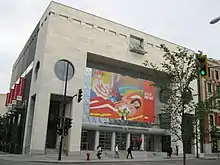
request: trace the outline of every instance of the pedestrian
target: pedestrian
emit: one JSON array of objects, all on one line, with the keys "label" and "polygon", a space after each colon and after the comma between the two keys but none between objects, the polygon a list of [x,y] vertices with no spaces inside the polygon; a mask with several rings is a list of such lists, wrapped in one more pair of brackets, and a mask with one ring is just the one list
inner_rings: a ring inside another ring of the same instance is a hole
[{"label": "pedestrian", "polygon": [[168,157],[170,157],[171,159],[172,151],[172,147],[170,145],[168,152]]},{"label": "pedestrian", "polygon": [[176,155],[178,156],[179,147],[180,146],[176,145]]},{"label": "pedestrian", "polygon": [[116,143],[115,150],[115,158],[119,158],[119,152],[118,145]]},{"label": "pedestrian", "polygon": [[99,160],[101,159],[102,151],[102,149],[100,145],[98,145],[97,148],[97,155],[96,155]]},{"label": "pedestrian", "polygon": [[130,154],[131,159],[133,159],[132,152],[132,146],[130,145],[127,150],[127,158],[126,156],[127,160]]}]

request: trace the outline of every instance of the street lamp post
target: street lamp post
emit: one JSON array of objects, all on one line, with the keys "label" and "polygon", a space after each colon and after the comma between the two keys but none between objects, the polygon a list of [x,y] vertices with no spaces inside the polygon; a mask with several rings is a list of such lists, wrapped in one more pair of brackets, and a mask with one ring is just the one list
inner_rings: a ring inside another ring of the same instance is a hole
[{"label": "street lamp post", "polygon": [[74,66],[69,61],[65,60],[59,60],[55,65],[55,73],[58,78],[62,81],[64,81],[64,85],[63,102],[63,107],[62,114],[61,118],[60,127],[62,130],[61,138],[60,140],[59,151],[58,160],[61,160],[63,145],[64,138],[65,134],[64,131],[65,113],[67,97],[67,88],[68,80],[69,80],[73,77],[74,73]]},{"label": "street lamp post", "polygon": [[218,17],[217,17],[211,20],[210,23],[210,24],[214,24],[220,21],[220,16]]}]

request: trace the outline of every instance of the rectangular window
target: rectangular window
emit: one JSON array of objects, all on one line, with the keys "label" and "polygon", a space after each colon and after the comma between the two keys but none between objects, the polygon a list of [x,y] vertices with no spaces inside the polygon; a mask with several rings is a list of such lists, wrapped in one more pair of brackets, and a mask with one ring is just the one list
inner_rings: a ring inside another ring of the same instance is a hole
[{"label": "rectangular window", "polygon": [[162,48],[158,45],[156,45],[156,48],[160,49]]},{"label": "rectangular window", "polygon": [[218,71],[215,71],[215,76],[218,81],[219,79]]},{"label": "rectangular window", "polygon": [[211,127],[215,126],[214,125],[214,116],[213,115],[209,115],[209,122]]},{"label": "rectangular window", "polygon": [[208,83],[208,92],[211,93],[212,93],[212,84],[210,83]]},{"label": "rectangular window", "polygon": [[72,17],[73,22],[79,24],[81,24],[81,21],[77,19],[73,18]]},{"label": "rectangular window", "polygon": [[120,33],[119,36],[126,38],[127,36],[123,34]]},{"label": "rectangular window", "polygon": [[217,101],[218,105],[217,105],[220,109],[220,100]]},{"label": "rectangular window", "polygon": [[220,95],[220,85],[216,85],[216,93],[219,97]]},{"label": "rectangular window", "polygon": [[209,67],[208,68],[208,77],[211,77],[211,71]]},{"label": "rectangular window", "polygon": [[116,35],[116,32],[111,30],[109,30],[110,33],[114,35]]},{"label": "rectangular window", "polygon": [[152,47],[153,47],[153,44],[148,42],[147,43],[148,45]]},{"label": "rectangular window", "polygon": [[61,14],[59,14],[60,17],[66,19],[68,19],[68,16]]},{"label": "rectangular window", "polygon": [[93,24],[87,23],[85,23],[86,26],[90,28],[93,28]]},{"label": "rectangular window", "polygon": [[130,38],[130,51],[136,53],[143,55],[146,53],[144,49],[144,39],[134,36],[131,35]]},{"label": "rectangular window", "polygon": [[98,26],[97,29],[103,32],[105,31],[105,28]]},{"label": "rectangular window", "polygon": [[167,113],[162,113],[164,114],[159,114],[159,123],[161,124],[159,124],[161,129],[170,129],[171,125],[171,115]]}]

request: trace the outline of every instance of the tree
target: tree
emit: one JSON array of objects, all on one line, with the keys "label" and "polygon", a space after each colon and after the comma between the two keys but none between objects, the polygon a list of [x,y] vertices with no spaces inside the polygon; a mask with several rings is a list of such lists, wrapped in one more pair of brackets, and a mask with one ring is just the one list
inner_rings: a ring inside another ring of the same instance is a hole
[{"label": "tree", "polygon": [[[193,115],[195,112],[196,107],[196,103],[193,98],[193,89],[191,85],[197,78],[196,59],[195,53],[189,53],[187,49],[183,48],[177,48],[177,52],[173,52],[168,49],[165,45],[161,45],[161,49],[164,51],[163,60],[162,64],[161,62],[161,67],[159,67],[150,62],[146,61],[144,63],[145,67],[150,67],[156,71],[154,72],[161,72],[165,73],[168,79],[167,84],[162,85],[161,88],[165,88],[169,89],[170,93],[167,101],[161,109],[162,114],[169,117],[171,122],[169,125],[169,129],[171,133],[176,137],[176,141],[181,141],[183,145],[183,164],[186,165],[186,154],[187,144],[190,138],[188,137],[190,131],[194,132],[193,120]],[[192,128],[189,127],[188,124],[191,125]],[[190,135],[191,137],[194,135]]]}]

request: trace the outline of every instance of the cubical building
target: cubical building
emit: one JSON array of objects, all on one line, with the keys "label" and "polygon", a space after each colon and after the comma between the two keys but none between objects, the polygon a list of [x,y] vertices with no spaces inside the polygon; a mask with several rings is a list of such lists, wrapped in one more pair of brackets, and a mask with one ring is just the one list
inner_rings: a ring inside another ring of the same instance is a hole
[{"label": "cubical building", "polygon": [[[163,52],[160,48],[160,44],[164,44],[173,51],[177,50],[178,45],[119,24],[64,5],[53,2],[51,2],[36,27],[33,33],[18,58],[14,65],[11,80],[11,89],[21,76],[25,78],[23,102],[26,101],[26,120],[24,130],[22,145],[22,153],[33,154],[44,154],[48,151],[55,150],[59,147],[59,137],[57,134],[57,117],[62,115],[65,86],[65,81],[67,77],[65,117],[72,117],[72,126],[64,140],[64,149],[70,153],[70,154],[82,150],[95,150],[98,145],[102,146],[103,150],[109,151],[113,151],[115,144],[119,144],[119,149],[123,150],[130,145],[133,145],[135,149],[144,151],[165,152],[169,146],[174,146],[179,145],[180,152],[182,152],[181,142],[171,142],[173,137],[160,123],[160,108],[164,102],[164,96],[158,86],[165,81],[164,75],[159,76],[151,69],[144,67],[143,62],[147,60],[154,63],[159,66],[163,59]],[[83,89],[83,100],[79,103],[77,95],[79,89]],[[194,153],[196,147],[191,144],[187,147],[188,153]]]}]

